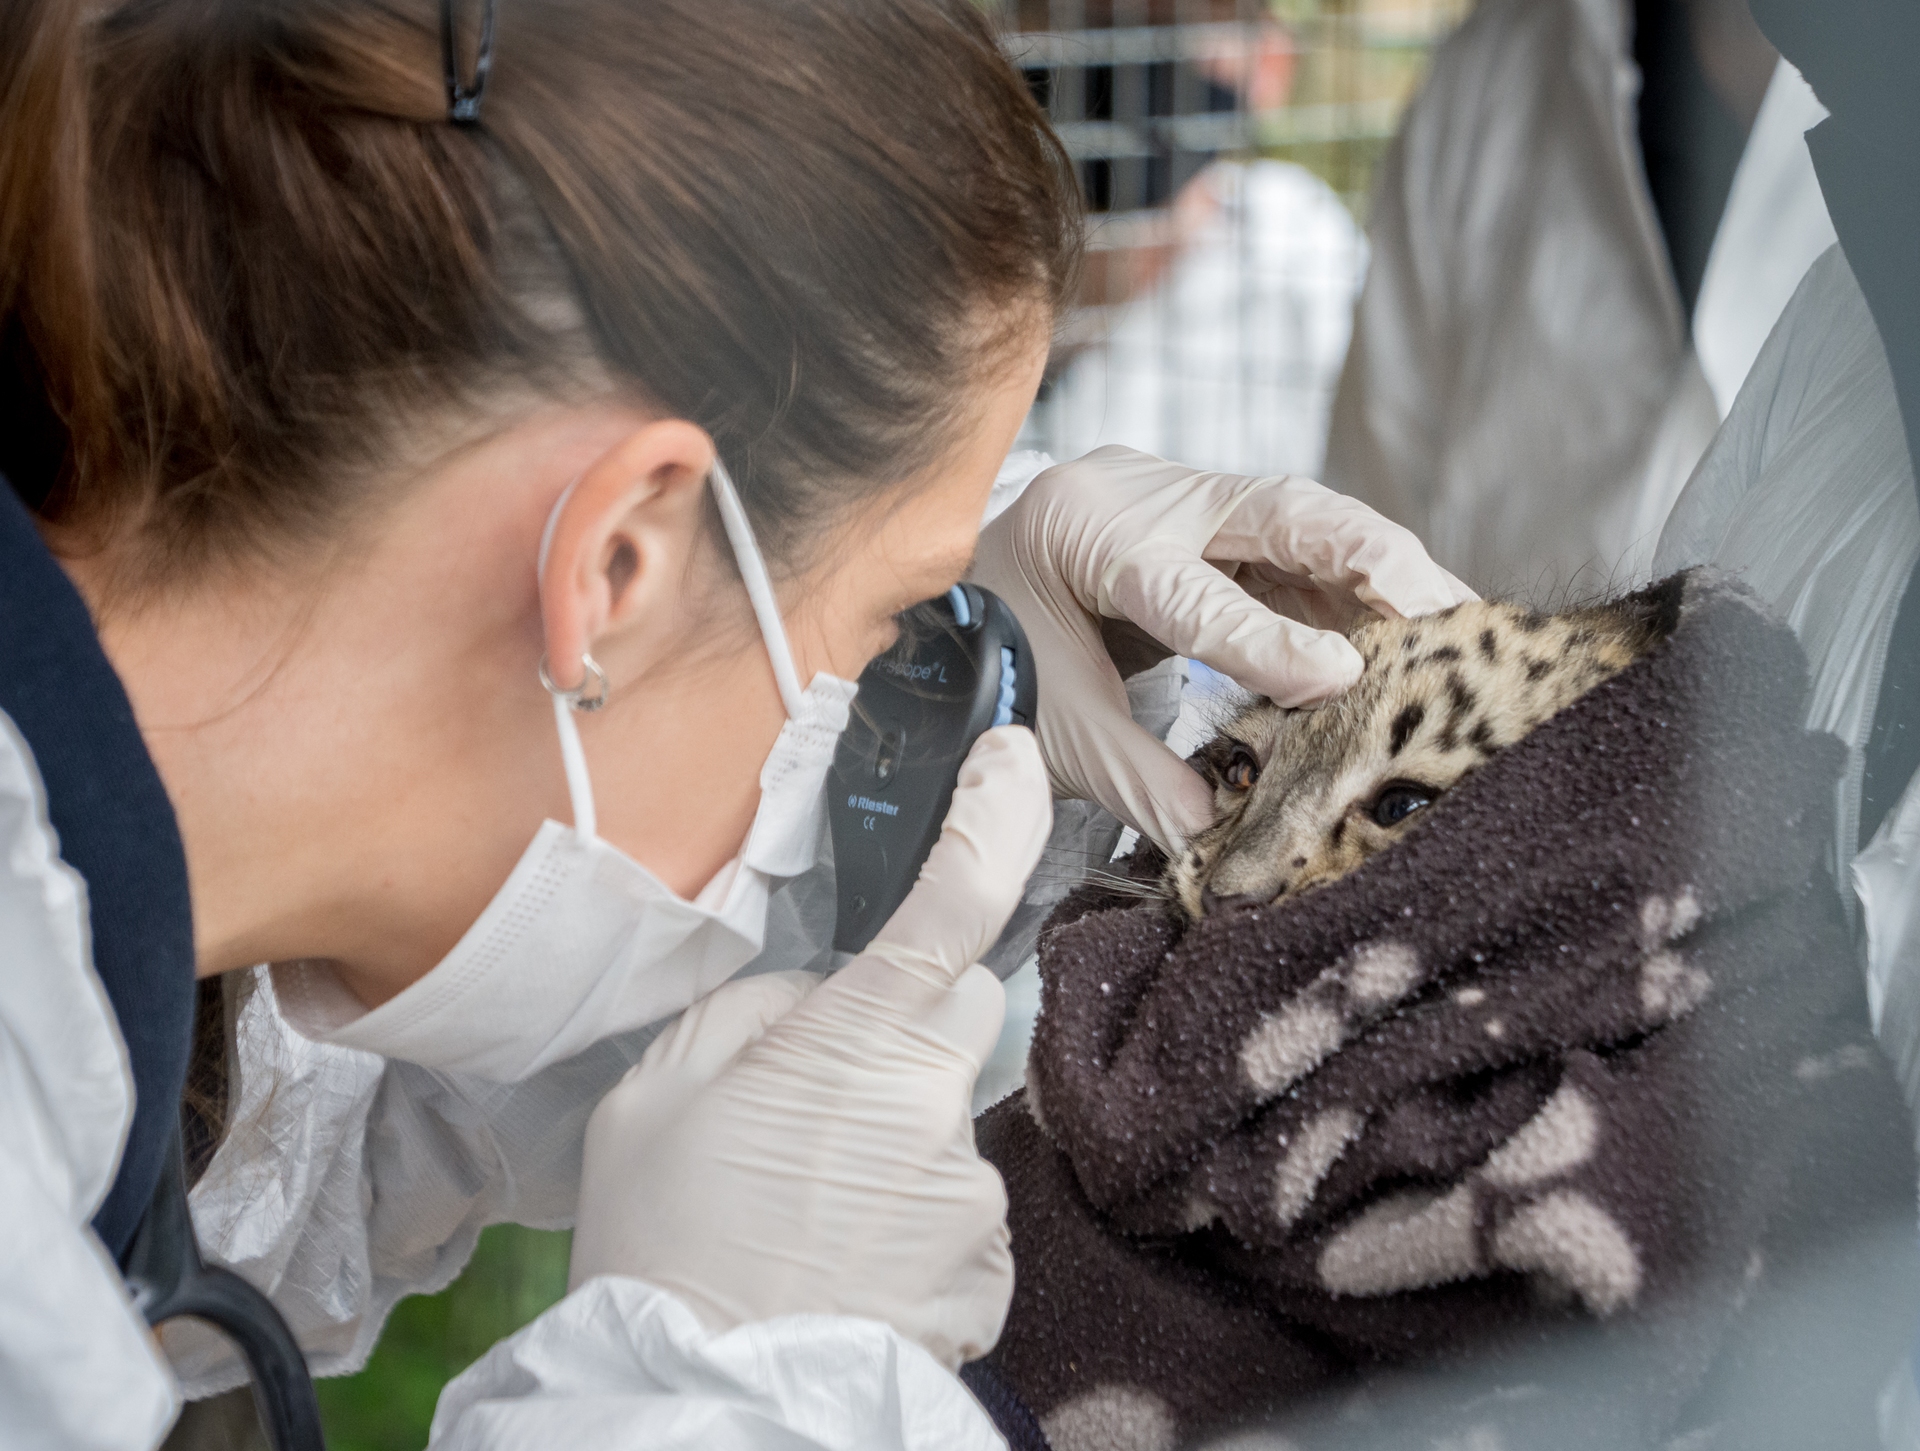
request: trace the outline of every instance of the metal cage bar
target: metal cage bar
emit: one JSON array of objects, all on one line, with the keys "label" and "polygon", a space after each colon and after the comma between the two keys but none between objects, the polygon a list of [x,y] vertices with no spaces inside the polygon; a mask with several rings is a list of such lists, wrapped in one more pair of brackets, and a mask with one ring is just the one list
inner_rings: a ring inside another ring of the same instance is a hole
[{"label": "metal cage bar", "polygon": [[1103,441],[1129,442],[1204,466],[1268,472],[1318,470],[1325,422],[1365,257],[1359,231],[1371,177],[1434,44],[1461,18],[1470,0],[1007,0],[1005,42],[1073,156],[1089,209],[1087,286],[1062,326],[1045,388],[1023,431],[1021,443],[1065,458]]}]

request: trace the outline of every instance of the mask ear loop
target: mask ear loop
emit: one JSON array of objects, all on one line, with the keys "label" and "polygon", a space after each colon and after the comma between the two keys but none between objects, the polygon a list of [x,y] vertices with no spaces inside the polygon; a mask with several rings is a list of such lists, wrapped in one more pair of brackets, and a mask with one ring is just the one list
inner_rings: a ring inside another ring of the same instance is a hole
[{"label": "mask ear loop", "polygon": [[597,834],[597,818],[587,766],[572,707],[564,692],[552,692],[552,698],[576,834],[584,840],[592,840]]},{"label": "mask ear loop", "polygon": [[[609,689],[606,675],[589,654],[581,656],[585,676],[581,686],[570,690],[557,687],[551,679],[544,654],[538,670],[540,682],[551,697],[569,794],[574,828],[579,837],[590,840],[597,835],[597,817],[587,765],[574,716],[575,709],[595,710],[605,703]],[[559,514],[581,479],[576,475],[556,501],[543,528],[537,559],[537,578],[542,580]],[[587,698],[586,691],[597,683],[597,693]]]},{"label": "mask ear loop", "polygon": [[804,697],[788,639],[764,560],[730,475],[716,453],[709,477],[712,490],[750,601],[756,615],[788,718],[799,717]]},{"label": "mask ear loop", "polygon": [[[719,512],[762,634],[786,713],[796,719],[804,700],[790,646],[765,563],[731,477],[716,454],[709,478]],[[588,678],[575,690],[560,689],[552,682],[543,657],[539,675],[552,700],[576,833],[591,840],[597,833],[597,818],[587,765],[574,716],[575,709],[597,709],[607,698],[607,680],[590,656],[582,656]],[[579,482],[576,477],[557,500],[544,527],[538,555],[537,571],[542,578],[558,515]],[[592,698],[584,694],[597,679],[598,691]]]}]

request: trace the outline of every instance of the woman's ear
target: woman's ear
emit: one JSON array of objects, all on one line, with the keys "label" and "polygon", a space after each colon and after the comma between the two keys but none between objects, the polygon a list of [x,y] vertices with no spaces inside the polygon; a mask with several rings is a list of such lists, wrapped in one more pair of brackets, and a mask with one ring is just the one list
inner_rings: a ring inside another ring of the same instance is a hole
[{"label": "woman's ear", "polygon": [[691,422],[676,419],[649,422],[636,429],[590,464],[559,501],[543,545],[539,587],[549,674],[556,685],[567,690],[585,683],[584,656],[647,610],[649,603],[668,600],[680,590],[702,532],[706,481],[716,455],[710,436]]}]

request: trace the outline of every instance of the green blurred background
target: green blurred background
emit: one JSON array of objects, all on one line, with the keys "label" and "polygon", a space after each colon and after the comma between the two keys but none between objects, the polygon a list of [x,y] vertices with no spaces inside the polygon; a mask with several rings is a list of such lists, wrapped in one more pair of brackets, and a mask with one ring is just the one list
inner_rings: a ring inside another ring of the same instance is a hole
[{"label": "green blurred background", "polygon": [[564,1296],[571,1234],[497,1225],[484,1231],[468,1269],[442,1294],[404,1299],[391,1315],[373,1358],[360,1374],[316,1382],[330,1451],[418,1451],[425,1446],[436,1401],[444,1384],[502,1339]]}]

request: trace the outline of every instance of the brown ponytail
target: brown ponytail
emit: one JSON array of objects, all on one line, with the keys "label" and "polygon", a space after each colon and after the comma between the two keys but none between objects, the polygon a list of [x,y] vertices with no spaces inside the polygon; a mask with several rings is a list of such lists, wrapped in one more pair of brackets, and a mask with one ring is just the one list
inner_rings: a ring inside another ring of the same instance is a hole
[{"label": "brown ponytail", "polygon": [[[35,504],[43,499],[59,471],[65,447],[61,415],[73,410],[75,390],[96,396],[88,237],[85,223],[86,129],[83,82],[75,40],[79,8],[69,0],[9,0],[0,6],[0,467]],[[38,302],[28,315],[14,305],[30,287]]]},{"label": "brown ponytail", "polygon": [[61,486],[41,503],[47,516],[90,528],[130,527],[151,580],[332,535],[399,461],[446,445],[445,419],[479,420],[534,398],[613,390],[701,424],[713,434],[776,558],[793,558],[822,516],[909,473],[942,448],[958,388],[994,360],[1015,310],[1058,306],[1078,257],[1077,199],[1066,156],[971,0],[501,0],[491,80],[478,127],[447,123],[436,0],[133,0],[76,18],[72,0],[8,0],[0,17],[0,308],[69,432]]}]

